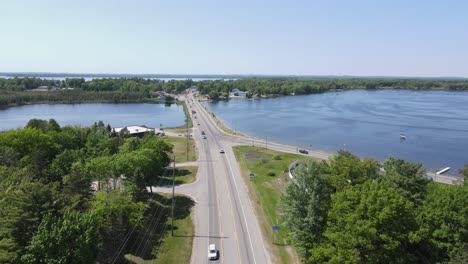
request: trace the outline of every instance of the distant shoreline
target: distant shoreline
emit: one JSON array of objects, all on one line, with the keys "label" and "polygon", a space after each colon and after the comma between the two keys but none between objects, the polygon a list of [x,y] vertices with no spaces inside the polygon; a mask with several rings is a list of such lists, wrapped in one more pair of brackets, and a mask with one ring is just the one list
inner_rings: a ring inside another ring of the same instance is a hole
[{"label": "distant shoreline", "polygon": [[22,78],[26,77],[37,78],[43,77],[54,78],[71,78],[75,77],[82,78],[153,78],[160,78],[164,79],[169,78],[182,78],[187,79],[196,78],[219,79],[249,79],[253,78],[294,79],[308,80],[319,79],[391,79],[414,80],[468,80],[468,77],[448,76],[435,76],[431,77],[411,76],[365,76],[343,75],[288,75],[250,74],[130,74],[124,73],[120,74],[114,73],[62,73],[40,72],[0,72],[0,78],[5,77],[13,78],[16,77]]}]

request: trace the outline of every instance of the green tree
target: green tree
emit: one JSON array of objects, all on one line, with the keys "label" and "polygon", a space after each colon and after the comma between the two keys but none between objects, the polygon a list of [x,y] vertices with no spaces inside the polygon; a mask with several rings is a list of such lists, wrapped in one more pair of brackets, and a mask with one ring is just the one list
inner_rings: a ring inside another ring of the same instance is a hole
[{"label": "green tree", "polygon": [[[96,192],[95,196],[91,204],[92,209],[96,214],[99,225],[99,233],[100,241],[102,241],[99,246],[99,254],[98,258],[101,263],[110,263],[115,252],[115,251],[126,237],[130,228],[142,225],[144,218],[144,212],[147,206],[142,202],[134,202],[131,195],[127,192],[117,191],[112,191],[110,192]],[[133,238],[127,238],[130,239],[128,245],[134,244]]]},{"label": "green tree", "polygon": [[0,146],[8,147],[13,151],[19,154],[20,162],[24,166],[29,166],[36,173],[38,178],[40,178],[44,170],[46,169],[57,152],[57,145],[53,142],[51,137],[40,130],[33,128],[26,128],[24,129],[8,131],[4,133],[0,133]]},{"label": "green tree", "polygon": [[46,131],[51,131],[60,132],[61,129],[59,124],[57,123],[55,119],[49,119],[48,123],[47,124]]},{"label": "green tree", "polygon": [[62,195],[63,199],[67,202],[68,207],[78,210],[82,210],[87,208],[87,203],[93,195],[91,187],[91,179],[86,176],[86,170],[84,165],[78,162],[76,162],[71,165],[70,172],[62,178]]},{"label": "green tree", "polygon": [[97,223],[95,215],[91,213],[83,213],[72,211],[66,211],[62,217],[56,217],[49,215],[45,217],[38,228],[37,232],[32,239],[31,243],[27,248],[27,253],[21,258],[24,263],[39,264],[84,264],[93,263],[97,256]]},{"label": "green tree", "polygon": [[315,245],[321,241],[322,235],[326,222],[328,209],[331,201],[330,194],[330,190],[321,175],[322,171],[322,167],[317,161],[310,161],[303,165],[299,165],[294,172],[294,178],[288,185],[280,201],[282,214],[285,224],[290,230],[291,241],[301,258],[307,261],[309,257],[309,250]]},{"label": "green tree", "polygon": [[449,257],[451,258],[448,261],[444,262],[441,263],[446,264],[464,264],[468,263],[468,244],[464,244],[460,246],[452,251]]},{"label": "green tree", "polygon": [[385,172],[382,177],[382,180],[389,182],[394,185],[401,194],[406,198],[413,202],[421,202],[426,192],[426,187],[429,182],[426,178],[424,178],[425,171],[422,167],[422,163],[415,163],[407,162],[403,160],[390,157],[384,162],[384,166]]},{"label": "green tree", "polygon": [[66,149],[55,157],[50,166],[46,177],[49,182],[56,181],[60,181],[65,176],[69,174],[72,164],[81,159],[82,152],[78,150],[74,150]]},{"label": "green tree", "polygon": [[40,130],[44,132],[46,132],[48,123],[46,120],[36,119],[32,119],[30,120],[29,120],[26,126],[26,128],[34,128]]},{"label": "green tree", "polygon": [[[25,248],[29,243],[42,219],[47,213],[56,214],[62,207],[62,202],[59,198],[59,194],[57,193],[56,186],[43,184],[38,182],[31,182],[26,177],[22,181],[9,184],[2,181],[0,185],[1,190],[0,195],[0,259],[6,256],[12,257],[8,263],[15,263],[24,252]],[[21,175],[17,178],[23,178],[25,175]],[[17,173],[23,174],[19,170]]]},{"label": "green tree", "polygon": [[355,155],[348,151],[340,150],[337,155],[333,156],[330,160],[329,165],[325,168],[324,177],[330,184],[335,191],[340,191],[354,185],[361,184],[368,180],[377,178],[380,167],[378,161],[370,159],[361,160]]},{"label": "green tree", "polygon": [[209,92],[209,96],[211,100],[218,100],[219,98],[219,92],[217,91],[213,91],[215,90]]},{"label": "green tree", "polygon": [[329,211],[327,225],[324,235],[326,239],[323,243],[310,251],[312,255],[310,259],[312,263],[415,263],[417,259],[411,250],[411,242],[410,235],[418,228],[414,216],[414,204],[402,197],[396,189],[387,183],[370,181],[353,187],[333,195],[331,208]]},{"label": "green tree", "polygon": [[428,187],[427,196],[418,211],[418,221],[420,226],[417,236],[428,246],[424,254],[432,257],[432,259],[440,261],[446,260],[451,253],[468,244],[468,188],[461,186],[453,186],[436,183],[431,183]]}]

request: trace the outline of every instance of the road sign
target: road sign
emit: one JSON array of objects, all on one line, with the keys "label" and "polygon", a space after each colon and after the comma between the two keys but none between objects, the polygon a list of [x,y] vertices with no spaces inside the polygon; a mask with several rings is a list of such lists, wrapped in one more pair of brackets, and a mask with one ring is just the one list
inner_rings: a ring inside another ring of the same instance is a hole
[{"label": "road sign", "polygon": [[275,231],[279,231],[280,230],[280,226],[272,226],[272,229]]}]

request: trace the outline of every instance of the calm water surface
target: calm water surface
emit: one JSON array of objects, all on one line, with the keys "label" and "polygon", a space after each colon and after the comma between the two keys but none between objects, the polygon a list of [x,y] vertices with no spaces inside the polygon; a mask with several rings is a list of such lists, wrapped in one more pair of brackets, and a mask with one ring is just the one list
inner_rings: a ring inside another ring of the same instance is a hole
[{"label": "calm water surface", "polygon": [[185,117],[182,105],[173,104],[169,105],[159,104],[101,104],[45,104],[29,105],[9,108],[4,110],[0,110],[0,130],[6,130],[24,127],[30,119],[35,118],[48,120],[52,118],[56,120],[61,126],[70,125],[75,125],[88,126],[101,120],[106,124],[110,124],[113,127],[120,127],[132,125],[145,125],[158,128],[162,125],[164,127],[173,127],[183,125]]},{"label": "calm water surface", "polygon": [[[395,91],[356,91],[256,100],[232,100],[228,102],[206,103],[207,108],[212,111],[231,128],[243,133],[259,138],[295,145],[299,147],[319,149],[332,152],[342,149],[349,150],[362,157],[370,157],[382,160],[392,156],[411,161],[424,163],[424,167],[433,171],[446,166],[453,167],[449,174],[457,174],[458,169],[468,162],[468,92],[420,91]],[[400,140],[400,133],[406,134],[407,140]]]}]

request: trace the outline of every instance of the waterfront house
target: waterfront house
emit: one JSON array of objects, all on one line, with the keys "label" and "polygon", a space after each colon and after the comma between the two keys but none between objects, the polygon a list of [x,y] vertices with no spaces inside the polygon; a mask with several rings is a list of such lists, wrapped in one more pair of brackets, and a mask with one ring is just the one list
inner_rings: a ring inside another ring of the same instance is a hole
[{"label": "waterfront house", "polygon": [[240,90],[236,88],[237,89],[234,89],[230,92],[229,97],[232,98],[246,98],[248,94],[248,92],[244,91],[240,91]]}]

